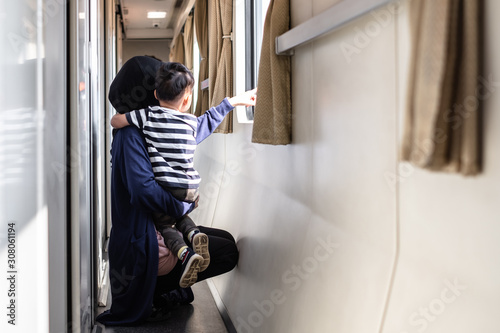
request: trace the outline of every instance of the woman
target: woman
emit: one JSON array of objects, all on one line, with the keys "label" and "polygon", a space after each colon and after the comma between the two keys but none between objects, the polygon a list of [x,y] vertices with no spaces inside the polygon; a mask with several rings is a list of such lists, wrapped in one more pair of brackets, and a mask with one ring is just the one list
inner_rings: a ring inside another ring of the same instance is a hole
[{"label": "woman", "polygon": [[[190,303],[193,299],[192,292],[188,289],[181,290],[178,285],[181,272],[181,263],[165,246],[153,223],[153,213],[158,212],[178,217],[190,212],[198,204],[178,201],[171,194],[156,183],[144,139],[137,127],[129,126],[115,132],[112,145],[111,204],[113,226],[108,247],[112,298],[111,308],[96,319],[106,325],[130,325],[139,323],[151,316],[157,316],[167,304],[170,297],[177,295],[181,303]],[[111,85],[109,95],[109,100],[118,112],[122,113],[159,104],[154,97],[154,84],[156,71],[162,62],[152,57],[139,56],[131,59],[124,64]],[[237,265],[238,251],[233,237],[226,231],[200,226],[200,230],[209,236],[210,266],[198,275],[199,281],[230,271]],[[154,307],[155,312],[151,314]]]}]

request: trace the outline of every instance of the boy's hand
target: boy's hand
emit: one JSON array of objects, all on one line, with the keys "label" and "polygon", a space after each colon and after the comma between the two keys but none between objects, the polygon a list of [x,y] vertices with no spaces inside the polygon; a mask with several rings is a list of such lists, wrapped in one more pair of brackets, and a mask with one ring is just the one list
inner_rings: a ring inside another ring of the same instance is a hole
[{"label": "boy's hand", "polygon": [[236,106],[242,105],[247,106],[255,106],[257,95],[256,96],[257,91],[257,87],[255,89],[248,91],[245,92],[233,97],[228,99],[229,102],[233,107]]},{"label": "boy's hand", "polygon": [[116,129],[119,129],[124,127],[129,126],[129,124],[126,118],[125,114],[115,114],[111,119],[111,126]]}]

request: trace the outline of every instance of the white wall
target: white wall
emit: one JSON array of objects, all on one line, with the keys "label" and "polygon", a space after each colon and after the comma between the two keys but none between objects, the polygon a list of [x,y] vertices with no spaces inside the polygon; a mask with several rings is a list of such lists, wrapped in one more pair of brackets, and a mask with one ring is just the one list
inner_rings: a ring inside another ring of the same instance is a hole
[{"label": "white wall", "polygon": [[123,40],[122,49],[122,58],[124,63],[132,57],[137,56],[152,55],[164,61],[168,61],[168,58],[170,50],[170,40],[165,40]]},{"label": "white wall", "polygon": [[[498,330],[499,288],[500,270],[498,264],[500,244],[495,237],[500,231],[500,209],[497,203],[500,198],[500,161],[493,144],[499,140],[500,115],[493,113],[500,105],[500,93],[495,90],[485,102],[485,169],[481,175],[473,178],[423,171],[397,161],[406,88],[405,73],[409,55],[406,6],[404,2],[400,14],[375,15],[371,14],[296,50],[293,59],[293,143],[287,147],[251,144],[251,125],[234,123],[234,134],[211,136],[197,148],[196,166],[202,177],[200,207],[191,214],[198,223],[228,230],[236,237],[241,257],[237,269],[213,280],[239,332],[338,332],[352,333],[375,332],[493,332]],[[486,0],[487,50],[485,76],[500,79],[500,69],[494,60],[500,57],[500,44],[493,34],[500,28],[493,15],[500,10],[500,2]],[[292,25],[296,26],[334,4],[334,0],[297,1],[291,1]],[[371,29],[368,41],[358,39],[365,29]],[[357,47],[357,53],[347,55],[346,44]],[[391,183],[389,175],[401,175],[399,183]]]},{"label": "white wall", "polygon": [[[497,314],[500,310],[500,283],[500,270],[498,264],[500,256],[500,244],[496,236],[500,231],[500,157],[496,144],[500,139],[500,116],[497,111],[500,106],[500,67],[498,61],[500,54],[500,43],[496,33],[500,28],[496,13],[500,13],[500,1],[486,0],[484,21],[486,54],[482,78],[495,84],[487,87],[480,82],[481,94],[492,93],[483,100],[484,112],[484,172],[477,177],[465,178],[460,176],[426,172],[407,165],[402,165],[398,199],[400,235],[400,258],[395,277],[393,292],[388,309],[385,332],[498,332],[500,323]],[[401,20],[399,28],[401,34],[398,39],[401,55],[399,64],[400,82],[405,78],[407,53],[405,21]],[[405,90],[400,89],[400,95],[404,96]]]}]

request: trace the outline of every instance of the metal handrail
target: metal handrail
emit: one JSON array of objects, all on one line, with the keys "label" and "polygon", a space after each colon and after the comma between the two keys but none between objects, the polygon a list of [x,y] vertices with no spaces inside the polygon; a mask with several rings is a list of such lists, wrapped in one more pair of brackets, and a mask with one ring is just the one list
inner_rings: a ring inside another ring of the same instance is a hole
[{"label": "metal handrail", "polygon": [[297,26],[277,37],[275,41],[276,45],[276,55],[289,55],[293,54],[293,49],[318,37],[341,27],[353,20],[395,0],[343,0],[320,14]]}]

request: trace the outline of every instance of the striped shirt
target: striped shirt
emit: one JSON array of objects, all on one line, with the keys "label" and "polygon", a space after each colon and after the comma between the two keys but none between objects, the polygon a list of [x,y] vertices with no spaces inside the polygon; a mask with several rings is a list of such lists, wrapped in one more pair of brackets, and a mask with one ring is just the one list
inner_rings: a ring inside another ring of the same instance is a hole
[{"label": "striped shirt", "polygon": [[143,132],[147,146],[149,156],[157,182],[162,186],[178,188],[198,188],[200,183],[201,179],[193,164],[194,153],[197,145],[212,133],[223,120],[226,114],[234,108],[226,98],[217,106],[211,108],[200,117],[159,106],[154,106],[125,113],[128,123],[137,127]]},{"label": "striped shirt", "polygon": [[167,187],[184,188],[198,188],[201,179],[198,173],[194,168],[193,161],[196,145],[197,119],[194,115],[158,106],[152,106],[147,108],[133,111],[126,114],[127,121],[142,130],[147,144],[148,153],[151,161],[156,179],[160,184]]}]

